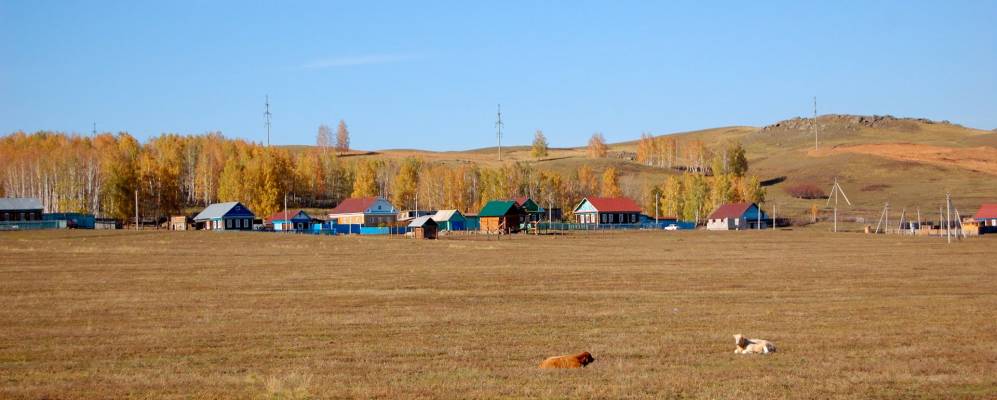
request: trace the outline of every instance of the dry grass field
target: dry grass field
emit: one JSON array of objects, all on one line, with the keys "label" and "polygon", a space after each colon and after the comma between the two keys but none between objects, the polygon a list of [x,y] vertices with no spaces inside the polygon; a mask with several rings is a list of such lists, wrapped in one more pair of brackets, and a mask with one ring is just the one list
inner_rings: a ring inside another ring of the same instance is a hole
[{"label": "dry grass field", "polygon": [[[985,237],[950,245],[936,239],[799,232],[639,232],[423,242],[398,238],[293,236],[256,233],[51,231],[0,233],[0,398],[850,398],[997,398],[997,240]],[[547,356],[587,351],[595,355],[596,363],[579,370],[539,370],[536,365]],[[780,352],[767,356],[733,355],[734,333],[773,340]]]}]

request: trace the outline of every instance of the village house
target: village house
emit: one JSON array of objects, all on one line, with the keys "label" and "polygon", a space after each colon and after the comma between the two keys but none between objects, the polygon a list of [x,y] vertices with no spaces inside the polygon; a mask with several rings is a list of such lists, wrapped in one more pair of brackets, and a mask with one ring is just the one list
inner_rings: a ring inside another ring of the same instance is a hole
[{"label": "village house", "polygon": [[408,225],[412,232],[413,237],[421,239],[436,239],[438,231],[438,223],[434,221],[431,216],[426,215],[418,217],[412,220]]},{"label": "village house", "polygon": [[997,204],[981,204],[979,209],[972,219],[978,223],[978,230],[979,234],[997,233]]},{"label": "village house", "polygon": [[526,221],[527,215],[525,211],[513,200],[492,200],[487,203],[478,214],[480,230],[489,233],[501,233],[505,234],[519,232],[521,228],[521,224]]},{"label": "village house", "polygon": [[264,225],[276,231],[301,231],[309,229],[313,218],[308,215],[305,211],[298,209],[293,210],[279,211],[264,220]]},{"label": "village house", "polygon": [[366,197],[362,198],[349,198],[342,201],[337,207],[330,211],[328,218],[330,222],[338,224],[349,224],[373,227],[391,225],[397,221],[398,214],[398,210],[385,199],[381,197]]},{"label": "village house", "polygon": [[576,217],[576,221],[581,224],[594,224],[598,225],[607,224],[636,224],[640,222],[641,208],[634,200],[626,197],[585,197],[574,209],[574,213]]},{"label": "village house", "polygon": [[467,230],[466,219],[460,211],[453,209],[455,210],[441,210],[435,213],[432,217],[433,220],[437,222],[440,230],[455,231]]},{"label": "village house", "polygon": [[204,229],[211,230],[252,230],[255,216],[249,209],[239,202],[227,202],[223,203],[215,203],[210,205],[193,218],[195,222],[204,225]]},{"label": "village house", "polygon": [[38,198],[0,198],[0,222],[14,222],[39,221],[43,221],[43,204]]},{"label": "village house", "polygon": [[763,229],[767,228],[771,222],[770,218],[754,203],[744,202],[723,205],[709,215],[706,226],[708,230],[732,230]]},{"label": "village house", "polygon": [[524,196],[520,197],[517,197],[513,199],[527,213],[528,221],[533,222],[541,221],[544,217],[546,210],[529,197]]}]

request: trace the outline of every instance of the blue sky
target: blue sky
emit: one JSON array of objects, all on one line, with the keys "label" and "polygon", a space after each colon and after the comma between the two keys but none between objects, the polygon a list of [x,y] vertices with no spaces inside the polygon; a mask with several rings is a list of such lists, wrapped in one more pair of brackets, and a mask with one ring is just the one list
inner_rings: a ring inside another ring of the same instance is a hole
[{"label": "blue sky", "polygon": [[495,105],[502,103],[507,144],[528,144],[535,130],[542,128],[554,147],[582,145],[597,130],[611,141],[632,140],[645,131],[657,134],[731,125],[762,125],[811,112],[811,97],[816,95],[822,113],[887,114],[943,119],[978,128],[997,129],[997,2],[838,1],[832,2],[645,2],[526,1],[486,2],[176,2],[28,1],[0,0],[0,132],[47,130],[87,133],[95,121],[99,131],[127,131],[143,139],[163,132],[196,133],[219,130],[227,136],[262,141],[265,135],[262,119],[264,96],[270,94],[273,117],[273,144],[313,144],[318,125],[347,120],[355,148],[467,149],[494,145]]}]

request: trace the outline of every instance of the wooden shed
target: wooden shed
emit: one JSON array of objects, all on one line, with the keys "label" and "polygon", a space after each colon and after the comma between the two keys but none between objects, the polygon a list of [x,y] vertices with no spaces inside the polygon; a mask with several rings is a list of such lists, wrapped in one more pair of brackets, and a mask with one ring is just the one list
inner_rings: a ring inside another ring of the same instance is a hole
[{"label": "wooden shed", "polygon": [[175,215],[170,218],[169,226],[170,230],[179,231],[191,230],[195,228],[194,227],[193,219],[188,216],[182,215]]},{"label": "wooden shed", "polygon": [[526,211],[513,200],[492,200],[487,203],[478,214],[480,227],[480,230],[487,233],[498,233],[502,234],[515,233],[521,231],[521,224],[525,222],[527,218]]},{"label": "wooden shed", "polygon": [[413,237],[421,239],[436,239],[438,231],[438,224],[433,220],[431,216],[422,216],[412,220],[409,224],[408,227],[412,229]]}]

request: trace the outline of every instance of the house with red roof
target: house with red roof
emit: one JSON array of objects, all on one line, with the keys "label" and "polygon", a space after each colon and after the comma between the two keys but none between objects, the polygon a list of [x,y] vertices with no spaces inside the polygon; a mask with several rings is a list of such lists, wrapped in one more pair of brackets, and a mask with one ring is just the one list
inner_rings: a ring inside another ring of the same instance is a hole
[{"label": "house with red roof", "polygon": [[721,206],[708,217],[706,226],[708,230],[732,230],[763,229],[767,228],[771,222],[770,218],[754,203],[748,202],[735,203],[725,204]]},{"label": "house with red roof", "polygon": [[308,229],[313,219],[304,210],[296,209],[295,210],[279,211],[270,216],[263,221],[266,227],[271,227],[276,231],[299,231]]},{"label": "house with red roof", "polygon": [[972,218],[977,224],[977,233],[982,234],[997,233],[997,203],[993,203],[991,204],[981,204],[980,208]]},{"label": "house with red roof", "polygon": [[372,227],[392,225],[396,222],[398,214],[398,210],[390,203],[382,197],[365,197],[361,198],[349,198],[344,200],[328,214],[329,221],[336,224],[352,224]]},{"label": "house with red roof", "polygon": [[977,212],[973,217],[973,219],[980,223],[981,226],[997,227],[997,203],[993,204],[982,204]]},{"label": "house with red roof", "polygon": [[641,208],[634,200],[626,197],[585,197],[574,209],[574,213],[577,223],[602,225],[609,224],[636,224],[640,222]]}]

